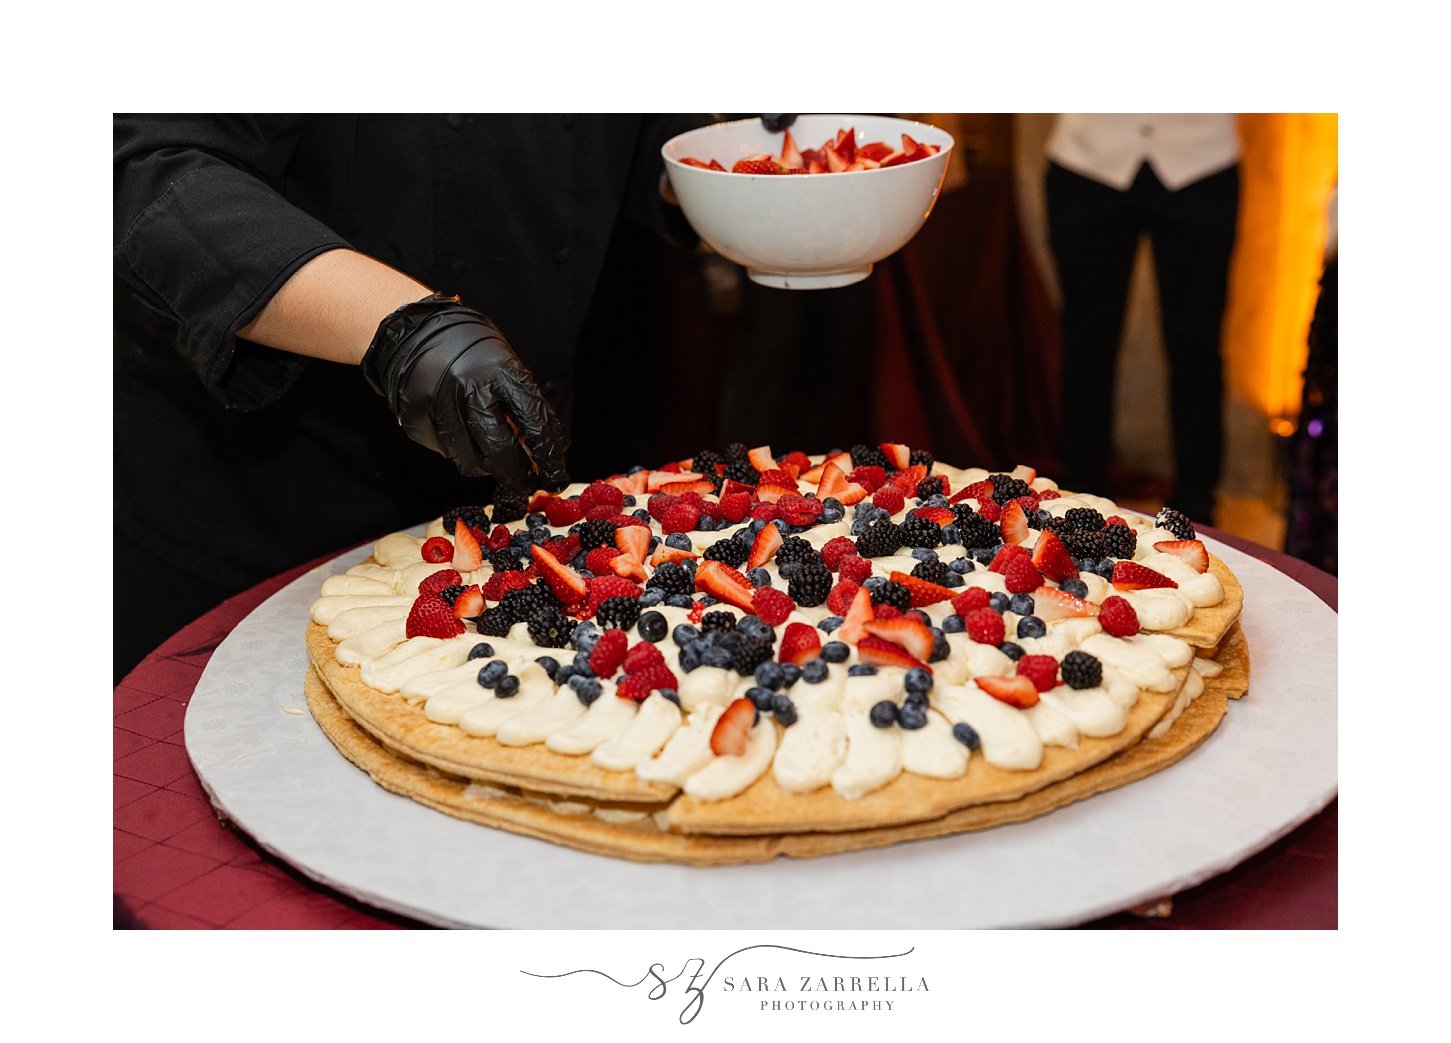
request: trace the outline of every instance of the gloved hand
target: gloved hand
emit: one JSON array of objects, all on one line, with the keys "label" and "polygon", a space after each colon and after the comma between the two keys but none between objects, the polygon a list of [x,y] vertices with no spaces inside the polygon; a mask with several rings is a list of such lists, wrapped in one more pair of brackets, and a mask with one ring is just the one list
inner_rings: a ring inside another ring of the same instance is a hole
[{"label": "gloved hand", "polygon": [[797,114],[762,114],[760,118],[766,130],[771,133],[777,133],[790,127],[795,121]]},{"label": "gloved hand", "polygon": [[570,440],[548,402],[501,333],[483,314],[438,294],[396,310],[381,323],[362,361],[363,374],[375,391],[382,395],[410,438],[454,461],[464,476],[493,475],[505,488],[531,492],[538,487],[557,492],[570,482],[564,463]]}]

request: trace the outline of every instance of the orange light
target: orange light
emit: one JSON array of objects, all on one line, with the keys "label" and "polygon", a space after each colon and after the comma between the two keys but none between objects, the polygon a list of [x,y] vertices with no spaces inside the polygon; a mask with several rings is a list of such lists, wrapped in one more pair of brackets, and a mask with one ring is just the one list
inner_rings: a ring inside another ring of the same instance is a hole
[{"label": "orange light", "polygon": [[1294,434],[1297,426],[1295,422],[1286,418],[1277,418],[1271,421],[1270,426],[1272,433],[1280,437],[1287,438]]}]

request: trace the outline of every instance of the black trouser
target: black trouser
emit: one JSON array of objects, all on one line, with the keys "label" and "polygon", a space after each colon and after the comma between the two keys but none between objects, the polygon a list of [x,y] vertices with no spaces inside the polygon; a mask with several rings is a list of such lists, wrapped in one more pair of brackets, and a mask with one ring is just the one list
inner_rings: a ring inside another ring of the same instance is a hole
[{"label": "black trouser", "polygon": [[1168,364],[1174,482],[1169,504],[1198,520],[1211,521],[1223,452],[1223,382],[1220,343],[1239,198],[1239,169],[1235,166],[1174,191],[1167,190],[1145,163],[1128,191],[1120,191],[1051,163],[1046,178],[1049,237],[1062,291],[1064,340],[1061,373],[1064,487],[1089,491],[1106,489],[1111,451],[1115,363],[1123,332],[1130,279],[1140,236],[1150,236],[1159,292],[1162,332]]}]

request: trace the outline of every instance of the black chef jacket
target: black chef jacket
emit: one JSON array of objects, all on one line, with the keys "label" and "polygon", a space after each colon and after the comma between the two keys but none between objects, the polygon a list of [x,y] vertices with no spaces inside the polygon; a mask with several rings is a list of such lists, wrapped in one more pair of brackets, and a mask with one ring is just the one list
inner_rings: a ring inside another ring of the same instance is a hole
[{"label": "black chef jacket", "polygon": [[486,501],[489,483],[460,477],[452,464],[409,440],[356,367],[312,360],[262,347],[236,336],[295,271],[322,251],[349,245],[485,312],[498,324],[556,406],[566,405],[573,354],[614,224],[621,214],[659,229],[666,214],[658,193],[661,145],[674,134],[704,122],[704,118],[626,115],[343,116],[124,116],[115,118],[114,459],[116,532],[190,575],[235,592],[308,559],[436,515],[447,505]]}]

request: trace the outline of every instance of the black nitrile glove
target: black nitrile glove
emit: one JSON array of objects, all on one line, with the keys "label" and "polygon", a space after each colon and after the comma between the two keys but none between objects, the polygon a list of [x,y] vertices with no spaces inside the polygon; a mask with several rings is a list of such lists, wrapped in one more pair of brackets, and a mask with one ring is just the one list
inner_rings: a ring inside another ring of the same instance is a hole
[{"label": "black nitrile glove", "polygon": [[777,133],[790,127],[795,121],[797,114],[762,114],[760,118],[766,130],[771,133]]},{"label": "black nitrile glove", "polygon": [[506,488],[531,492],[538,487],[557,492],[570,482],[564,464],[570,440],[549,404],[502,334],[485,316],[451,298],[435,295],[395,311],[382,322],[362,362],[363,373],[374,390],[382,395],[410,438],[454,461],[465,476],[493,475]]}]

